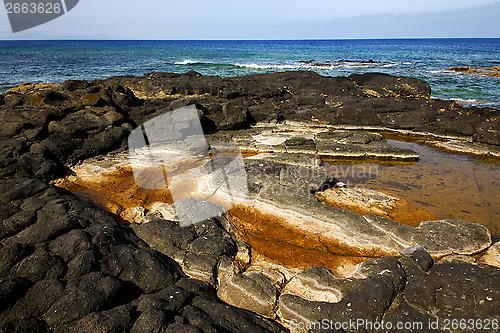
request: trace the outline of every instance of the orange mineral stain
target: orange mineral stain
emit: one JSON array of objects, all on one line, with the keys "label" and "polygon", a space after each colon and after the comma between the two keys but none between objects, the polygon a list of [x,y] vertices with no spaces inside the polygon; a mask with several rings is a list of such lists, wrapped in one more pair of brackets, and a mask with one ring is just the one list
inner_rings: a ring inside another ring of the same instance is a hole
[{"label": "orange mineral stain", "polygon": [[107,175],[96,180],[86,178],[68,179],[58,182],[57,185],[72,192],[77,196],[87,199],[99,206],[118,216],[125,210],[133,207],[142,206],[146,208],[151,204],[158,201],[168,203],[173,203],[169,189],[155,190],[151,190],[138,187],[135,181],[133,171],[129,168],[122,168],[116,172],[107,174]]},{"label": "orange mineral stain", "polygon": [[364,256],[351,249],[331,243],[327,243],[310,234],[300,233],[288,227],[280,221],[280,217],[268,214],[264,214],[256,210],[241,206],[237,206],[228,212],[230,221],[237,230],[238,236],[252,248],[252,254],[256,252],[273,262],[291,269],[305,269],[311,267],[324,266],[339,275],[343,275],[346,267],[352,267],[373,257],[368,255]]}]

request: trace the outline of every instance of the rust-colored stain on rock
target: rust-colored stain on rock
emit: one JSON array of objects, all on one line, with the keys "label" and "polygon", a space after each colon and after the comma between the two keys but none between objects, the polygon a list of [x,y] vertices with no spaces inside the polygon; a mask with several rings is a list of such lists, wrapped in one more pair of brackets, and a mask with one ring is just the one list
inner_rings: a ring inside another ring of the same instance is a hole
[{"label": "rust-colored stain on rock", "polygon": [[231,222],[237,230],[239,237],[251,247],[253,252],[257,252],[266,257],[271,261],[288,268],[306,269],[310,267],[325,266],[333,272],[339,275],[344,275],[344,267],[352,267],[372,257],[359,255],[352,249],[347,249],[334,244],[329,244],[311,235],[300,233],[287,227],[281,222],[279,217],[268,214],[264,214],[256,210],[241,206],[237,206],[229,211],[229,217]]},{"label": "rust-colored stain on rock", "polygon": [[77,196],[85,198],[104,208],[114,214],[118,216],[128,208],[142,206],[147,209],[150,204],[157,202],[173,203],[170,191],[164,189],[160,190],[151,190],[138,187],[135,181],[133,171],[129,168],[122,168],[117,172],[106,174],[105,178],[98,180],[85,180],[81,178],[74,180],[65,180],[56,184],[72,192]]}]

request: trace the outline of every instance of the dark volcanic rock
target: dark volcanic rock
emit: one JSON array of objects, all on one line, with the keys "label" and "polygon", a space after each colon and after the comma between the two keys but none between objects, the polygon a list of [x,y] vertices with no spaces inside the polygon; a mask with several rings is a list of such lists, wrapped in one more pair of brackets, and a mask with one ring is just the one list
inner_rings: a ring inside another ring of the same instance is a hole
[{"label": "dark volcanic rock", "polygon": [[354,74],[348,77],[357,84],[361,86],[364,94],[371,97],[405,98],[430,98],[431,90],[429,84],[417,79],[397,77],[381,73],[370,73],[366,74]]},{"label": "dark volcanic rock", "polygon": [[166,313],[162,311],[153,309],[142,313],[136,321],[130,331],[131,333],[136,332],[167,332],[167,327],[169,326],[171,317]]},{"label": "dark volcanic rock", "polygon": [[65,80],[61,85],[62,90],[66,90],[72,92],[76,90],[84,89],[88,88],[89,84],[89,83],[83,80]]},{"label": "dark volcanic rock", "polygon": [[218,258],[215,256],[207,254],[192,253],[188,253],[185,257],[183,261],[183,268],[186,273],[194,277],[213,284],[215,283],[215,278],[216,270],[218,262]]},{"label": "dark volcanic rock", "polygon": [[[451,101],[431,100],[429,85],[423,81],[374,73],[343,78],[324,77],[314,72],[297,71],[230,78],[209,77],[193,72],[183,74],[153,73],[138,77],[115,77],[90,83],[72,80],[49,86],[26,84],[0,96],[0,295],[0,332],[124,332],[278,332],[287,331],[282,326],[259,315],[221,302],[216,294],[229,302],[272,318],[277,314],[286,324],[294,319],[314,321],[325,318],[341,322],[350,319],[417,321],[458,318],[498,318],[499,269],[489,266],[456,262],[435,264],[427,252],[418,250],[403,258],[384,258],[364,263],[352,279],[335,278],[326,268],[312,268],[289,280],[279,273],[271,274],[263,268],[245,271],[250,262],[250,249],[229,234],[229,222],[222,216],[183,228],[176,222],[151,219],[149,223],[124,228],[112,216],[85,200],[46,183],[67,175],[67,165],[126,147],[128,134],[145,121],[172,109],[193,104],[197,105],[204,130],[212,132],[214,141],[221,137],[253,143],[248,138],[259,134],[250,125],[257,123],[273,123],[366,127],[425,133],[499,146],[500,111],[486,108],[464,108]],[[321,168],[313,177],[301,177],[308,168],[286,169],[285,164],[303,154],[299,164],[310,166],[316,154],[345,148],[366,154],[362,147],[389,154],[402,153],[387,146],[379,135],[349,131],[332,131],[329,137],[286,138],[276,146],[261,144],[257,148],[283,152],[283,163],[265,163],[261,160],[249,160],[247,164],[251,195],[304,210],[315,208],[317,215],[330,214],[356,232],[363,231],[369,237],[362,242],[384,242],[388,232],[395,228],[392,222],[338,210],[326,210],[312,194],[335,181]],[[401,226],[396,241],[402,244],[422,243],[431,254],[448,255],[450,251],[468,255],[484,250],[491,240],[484,230],[456,221],[425,223],[416,232]],[[282,195],[266,185],[269,181],[292,191],[294,195]],[[335,303],[317,299],[323,294],[340,301]],[[441,236],[448,224],[458,232]],[[200,209],[216,209],[197,201]]]},{"label": "dark volcanic rock", "polygon": [[28,95],[27,99],[27,103],[32,106],[37,107],[44,107],[59,106],[64,105],[65,101],[69,100],[69,96],[56,91],[48,90],[41,90],[43,91],[38,91]]},{"label": "dark volcanic rock", "polygon": [[22,211],[16,214],[15,214],[8,218],[4,219],[0,227],[0,239],[7,237],[5,236],[10,236],[19,232],[25,229],[32,224],[33,224],[36,219],[36,213],[33,211]]},{"label": "dark volcanic rock", "polygon": [[236,254],[236,246],[234,242],[231,238],[226,237],[208,236],[204,236],[198,238],[191,243],[190,251],[200,253],[204,253],[213,255],[218,256],[225,254]]},{"label": "dark volcanic rock", "polygon": [[77,322],[72,331],[75,332],[96,332],[94,333],[103,332],[125,332],[129,331],[133,324],[134,320],[134,312],[132,307],[128,305],[124,305],[115,308],[90,314],[77,321]]},{"label": "dark volcanic rock", "polygon": [[138,286],[144,293],[148,293],[160,290],[167,286],[172,285],[176,280],[176,272],[170,259],[162,256],[154,251],[138,249],[132,246],[122,245],[119,245],[110,247],[110,252],[100,261],[101,271],[107,274],[120,277],[123,281],[128,281]]},{"label": "dark volcanic rock", "polygon": [[0,180],[0,187],[2,191],[0,195],[0,199],[6,203],[15,200],[27,198],[36,194],[48,188],[48,185],[44,182],[37,179],[16,179],[12,180]]},{"label": "dark volcanic rock", "polygon": [[50,325],[54,325],[66,323],[82,317],[102,308],[106,304],[113,300],[119,293],[122,289],[122,283],[117,279],[98,273],[90,273],[90,274],[80,277],[68,283],[63,296],[51,306],[45,314],[45,320]]},{"label": "dark volcanic rock", "polygon": [[92,239],[91,235],[84,230],[76,229],[62,235],[51,242],[49,246],[52,253],[60,257],[67,262],[68,262],[77,256],[90,250],[93,248]]},{"label": "dark volcanic rock", "polygon": [[[252,330],[264,330],[269,327],[277,331],[282,328],[253,314],[224,306],[219,307],[216,315],[189,315],[191,320],[181,314],[189,308],[194,295],[216,295],[212,285],[198,280],[184,278],[178,281],[182,274],[171,259],[156,251],[142,248],[147,245],[115,222],[109,215],[63,191],[38,182],[4,182],[6,188],[11,184],[22,184],[17,190],[4,191],[5,221],[3,225],[14,237],[6,236],[0,244],[0,329],[7,331],[79,331],[106,332],[174,330],[200,331],[224,326],[228,330],[235,332],[248,327]],[[170,223],[171,228],[175,248],[217,254],[235,252],[235,245],[214,219],[184,229]],[[215,272],[218,257],[206,254],[215,260],[211,269]],[[202,312],[212,310],[215,306],[210,302],[210,309],[197,309]],[[232,325],[225,322],[225,318],[231,318]],[[150,235],[153,236],[156,229],[152,227]],[[30,222],[21,222],[23,216]],[[70,223],[58,223],[58,221],[73,221]],[[198,238],[198,242],[191,247],[192,242]],[[148,238],[153,245],[155,238]],[[15,226],[15,230],[8,229]]]},{"label": "dark volcanic rock", "polygon": [[207,297],[198,297],[193,300],[192,305],[185,307],[182,314],[187,318],[192,325],[196,326],[202,331],[208,330],[213,332],[215,328],[220,327],[224,330],[232,332],[281,332],[284,330],[279,325],[261,317],[258,317],[251,313],[234,307],[221,304]]},{"label": "dark volcanic rock", "polygon": [[[290,287],[285,289],[279,300],[279,314],[284,320],[292,323],[303,322],[315,323],[324,319],[334,322],[341,322],[362,320],[363,325],[352,328],[352,332],[375,332],[378,330],[367,326],[366,321],[390,322],[394,324],[398,322],[422,322],[424,330],[430,322],[466,318],[498,318],[498,291],[493,286],[494,280],[498,279],[499,269],[489,266],[479,266],[462,263],[454,264],[436,264],[427,274],[427,268],[422,270],[418,259],[403,258],[398,261],[394,258],[385,258],[364,262],[356,275],[357,278],[364,278],[353,283],[352,279],[335,279],[335,285],[352,284],[345,295],[338,302],[328,302],[308,299],[289,292]],[[320,298],[321,291],[326,292],[323,285],[313,284],[308,288],[313,288]],[[478,328],[467,328],[456,331],[463,332],[482,331]],[[424,257],[424,253],[417,253],[416,258]],[[294,287],[295,292],[304,293],[304,291]],[[437,331],[444,331],[441,324]]]},{"label": "dark volcanic rock", "polygon": [[53,239],[71,230],[77,226],[77,222],[69,217],[64,217],[54,220],[47,214],[40,212],[37,215],[37,222],[27,228],[21,233],[17,235],[17,241],[27,244],[35,245],[47,241],[45,240]]},{"label": "dark volcanic rock", "polygon": [[183,228],[170,221],[154,220],[145,224],[134,224],[131,226],[135,233],[152,248],[168,256],[175,257],[177,253],[185,253],[189,246],[189,244],[197,238],[196,232],[190,227]]},{"label": "dark volcanic rock", "polygon": [[429,275],[421,278],[415,277],[409,281],[404,294],[407,301],[411,304],[432,313],[436,313],[441,319],[450,318],[463,318],[467,316],[474,318],[492,318],[498,315],[498,308],[500,304],[500,291],[495,286],[500,276],[500,269],[491,266],[473,265],[462,263],[445,263],[436,265],[430,270]]},{"label": "dark volcanic rock", "polygon": [[98,260],[95,251],[91,251],[87,251],[80,254],[75,257],[75,258],[68,262],[67,267],[67,272],[65,276],[65,279],[69,280],[86,274],[97,270],[98,264]]},{"label": "dark volcanic rock", "polygon": [[48,279],[36,283],[30,288],[24,297],[15,304],[10,311],[6,311],[3,315],[8,316],[10,320],[15,320],[19,321],[23,320],[27,320],[31,318],[38,318],[44,314],[51,307],[53,303],[63,296],[64,290],[64,284],[60,281],[56,279]]},{"label": "dark volcanic rock", "polygon": [[93,93],[88,93],[81,97],[78,102],[82,104],[83,106],[87,106],[102,107],[107,105],[107,103],[102,97],[97,94]]},{"label": "dark volcanic rock", "polygon": [[0,277],[5,277],[10,271],[12,267],[30,254],[31,254],[31,247],[24,244],[16,243],[12,243],[14,244],[9,244],[0,248]]},{"label": "dark volcanic rock", "polygon": [[46,279],[56,279],[61,278],[65,274],[66,268],[64,262],[57,257],[50,255],[45,246],[39,246],[32,255],[26,258],[13,268],[12,272],[15,276],[34,282]]},{"label": "dark volcanic rock", "polygon": [[15,277],[8,277],[0,279],[0,310],[4,310],[8,307],[12,305],[18,298],[22,297],[29,287],[29,283],[22,279]]}]

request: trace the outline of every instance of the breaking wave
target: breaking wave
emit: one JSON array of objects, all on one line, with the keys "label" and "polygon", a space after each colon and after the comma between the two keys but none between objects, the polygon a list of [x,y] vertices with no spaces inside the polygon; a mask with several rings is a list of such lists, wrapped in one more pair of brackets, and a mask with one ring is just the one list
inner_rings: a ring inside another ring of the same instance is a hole
[{"label": "breaking wave", "polygon": [[189,59],[185,59],[181,61],[174,62],[174,65],[185,66],[201,66],[205,65],[208,67],[232,67],[253,70],[298,70],[302,69],[313,70],[321,70],[351,68],[367,67],[376,68],[376,67],[381,68],[395,67],[401,65],[400,63],[390,62],[358,61],[343,60],[335,61],[315,62],[317,61],[300,61],[286,64],[264,63],[219,63],[207,61],[201,61]]},{"label": "breaking wave", "polygon": [[185,65],[202,64],[207,64],[207,62],[198,61],[189,59],[184,59],[186,60],[175,62],[173,63],[176,65]]}]

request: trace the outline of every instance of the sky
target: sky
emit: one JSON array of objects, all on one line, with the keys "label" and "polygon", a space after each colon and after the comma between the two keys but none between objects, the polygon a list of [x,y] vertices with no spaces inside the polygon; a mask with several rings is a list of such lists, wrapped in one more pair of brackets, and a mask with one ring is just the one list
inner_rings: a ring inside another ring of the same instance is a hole
[{"label": "sky", "polygon": [[134,1],[128,0],[80,0],[79,4],[67,14],[43,25],[13,35],[5,11],[0,12],[0,39],[255,39],[386,38],[467,37],[500,37],[500,0],[340,0],[285,0],[255,0],[251,2],[230,0],[185,0],[181,1],[161,0]]}]

